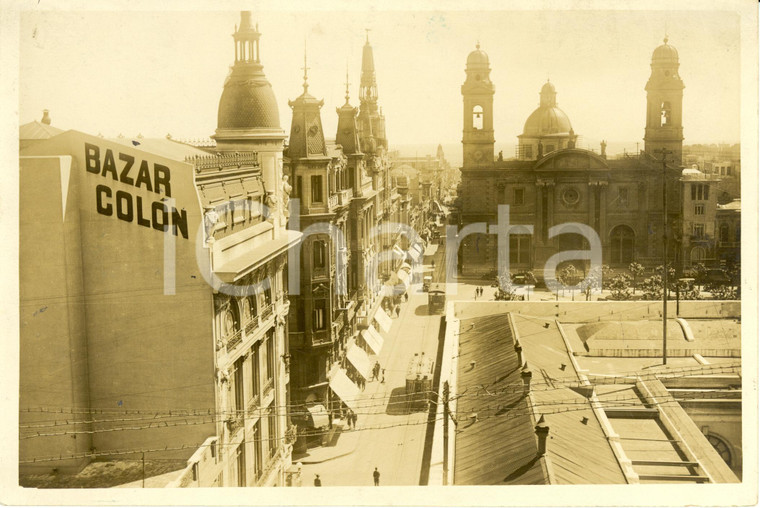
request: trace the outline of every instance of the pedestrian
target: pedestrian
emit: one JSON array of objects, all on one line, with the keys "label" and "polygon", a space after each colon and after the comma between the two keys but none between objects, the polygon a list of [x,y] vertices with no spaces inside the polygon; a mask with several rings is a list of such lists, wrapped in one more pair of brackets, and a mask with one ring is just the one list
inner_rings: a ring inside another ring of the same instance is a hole
[{"label": "pedestrian", "polygon": [[321,480],[318,474],[316,474],[315,477],[314,482],[314,486],[317,487],[321,487],[322,485]]},{"label": "pedestrian", "polygon": [[375,380],[379,379],[379,376],[381,368],[380,364],[376,360],[376,362],[373,368],[373,377]]},{"label": "pedestrian", "polygon": [[352,411],[352,428],[355,430],[358,417],[357,414]]},{"label": "pedestrian", "polygon": [[382,375],[381,384],[384,384],[385,380],[385,370],[383,367],[382,371]]},{"label": "pedestrian", "polygon": [[375,486],[379,486],[380,476],[380,472],[379,472],[377,467],[375,467],[375,469],[373,473],[373,477],[374,483]]},{"label": "pedestrian", "polygon": [[478,296],[478,290],[476,287],[474,294],[475,292],[475,300],[477,300]]},{"label": "pedestrian", "polygon": [[431,260],[431,265],[432,269],[435,269],[435,261],[433,260]]}]

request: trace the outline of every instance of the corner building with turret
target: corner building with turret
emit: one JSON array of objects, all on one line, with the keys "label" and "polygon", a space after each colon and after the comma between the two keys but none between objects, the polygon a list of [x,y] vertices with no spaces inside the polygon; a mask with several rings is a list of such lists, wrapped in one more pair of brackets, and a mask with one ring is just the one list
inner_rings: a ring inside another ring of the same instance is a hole
[{"label": "corner building with turret", "polygon": [[[559,108],[556,85],[548,81],[541,88],[538,108],[527,118],[514,158],[505,159],[502,153],[494,157],[494,108],[495,83],[491,82],[489,57],[479,46],[469,54],[465,68],[466,78],[461,90],[463,101],[463,164],[461,170],[459,227],[479,223],[496,225],[498,205],[509,205],[509,224],[514,226],[509,235],[509,268],[512,273],[532,271],[540,280],[547,261],[560,251],[589,250],[589,242],[581,235],[570,231],[559,234],[551,228],[566,223],[579,223],[592,227],[602,243],[602,263],[621,270],[634,261],[650,267],[661,265],[663,258],[663,213],[667,213],[668,259],[675,266],[686,267],[699,262],[709,262],[715,252],[714,210],[716,206],[715,178],[691,169],[682,174],[683,117],[682,110],[684,84],[680,77],[678,51],[665,39],[651,56],[651,76],[646,84],[647,108],[645,112],[644,150],[609,158],[603,140],[599,152],[576,147],[577,136],[567,114]],[[497,235],[480,232],[458,237],[458,274],[466,276],[495,276],[498,272]],[[667,180],[667,211],[663,205],[663,178]]]}]

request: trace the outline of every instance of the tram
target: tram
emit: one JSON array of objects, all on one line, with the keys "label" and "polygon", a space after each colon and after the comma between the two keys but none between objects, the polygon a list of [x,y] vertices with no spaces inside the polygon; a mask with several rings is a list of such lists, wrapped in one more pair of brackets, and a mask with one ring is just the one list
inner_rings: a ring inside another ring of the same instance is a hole
[{"label": "tram", "polygon": [[441,314],[444,312],[446,300],[446,292],[445,285],[440,283],[430,284],[428,291],[428,314]]},{"label": "tram", "polygon": [[433,397],[433,388],[434,362],[432,358],[426,357],[424,351],[420,354],[416,353],[410,360],[407,371],[406,380],[406,395],[411,411],[426,410],[428,401]]}]

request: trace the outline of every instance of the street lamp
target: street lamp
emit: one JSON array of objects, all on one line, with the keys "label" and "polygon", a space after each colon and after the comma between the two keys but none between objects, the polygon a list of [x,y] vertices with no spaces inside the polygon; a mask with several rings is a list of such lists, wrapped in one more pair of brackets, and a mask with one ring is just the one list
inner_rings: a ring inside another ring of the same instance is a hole
[{"label": "street lamp", "polygon": [[662,313],[663,319],[663,365],[667,365],[667,310],[668,288],[668,265],[667,261],[668,239],[667,228],[668,230],[667,189],[667,171],[666,156],[672,154],[672,151],[663,148],[654,152],[662,155],[663,175],[663,191],[662,195],[663,207],[663,309]]}]

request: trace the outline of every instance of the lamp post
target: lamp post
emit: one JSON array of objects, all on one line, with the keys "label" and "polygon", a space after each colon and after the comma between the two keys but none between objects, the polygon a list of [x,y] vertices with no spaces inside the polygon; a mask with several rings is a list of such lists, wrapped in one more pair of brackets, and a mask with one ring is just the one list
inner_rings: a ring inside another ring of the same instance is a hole
[{"label": "lamp post", "polygon": [[667,193],[667,171],[666,156],[672,154],[672,151],[663,148],[654,152],[662,155],[663,177],[663,191],[662,195],[663,207],[663,309],[662,313],[663,319],[663,350],[662,355],[663,361],[663,365],[667,365],[667,310],[668,288],[668,266],[667,262],[668,236],[667,230],[668,226]]}]

